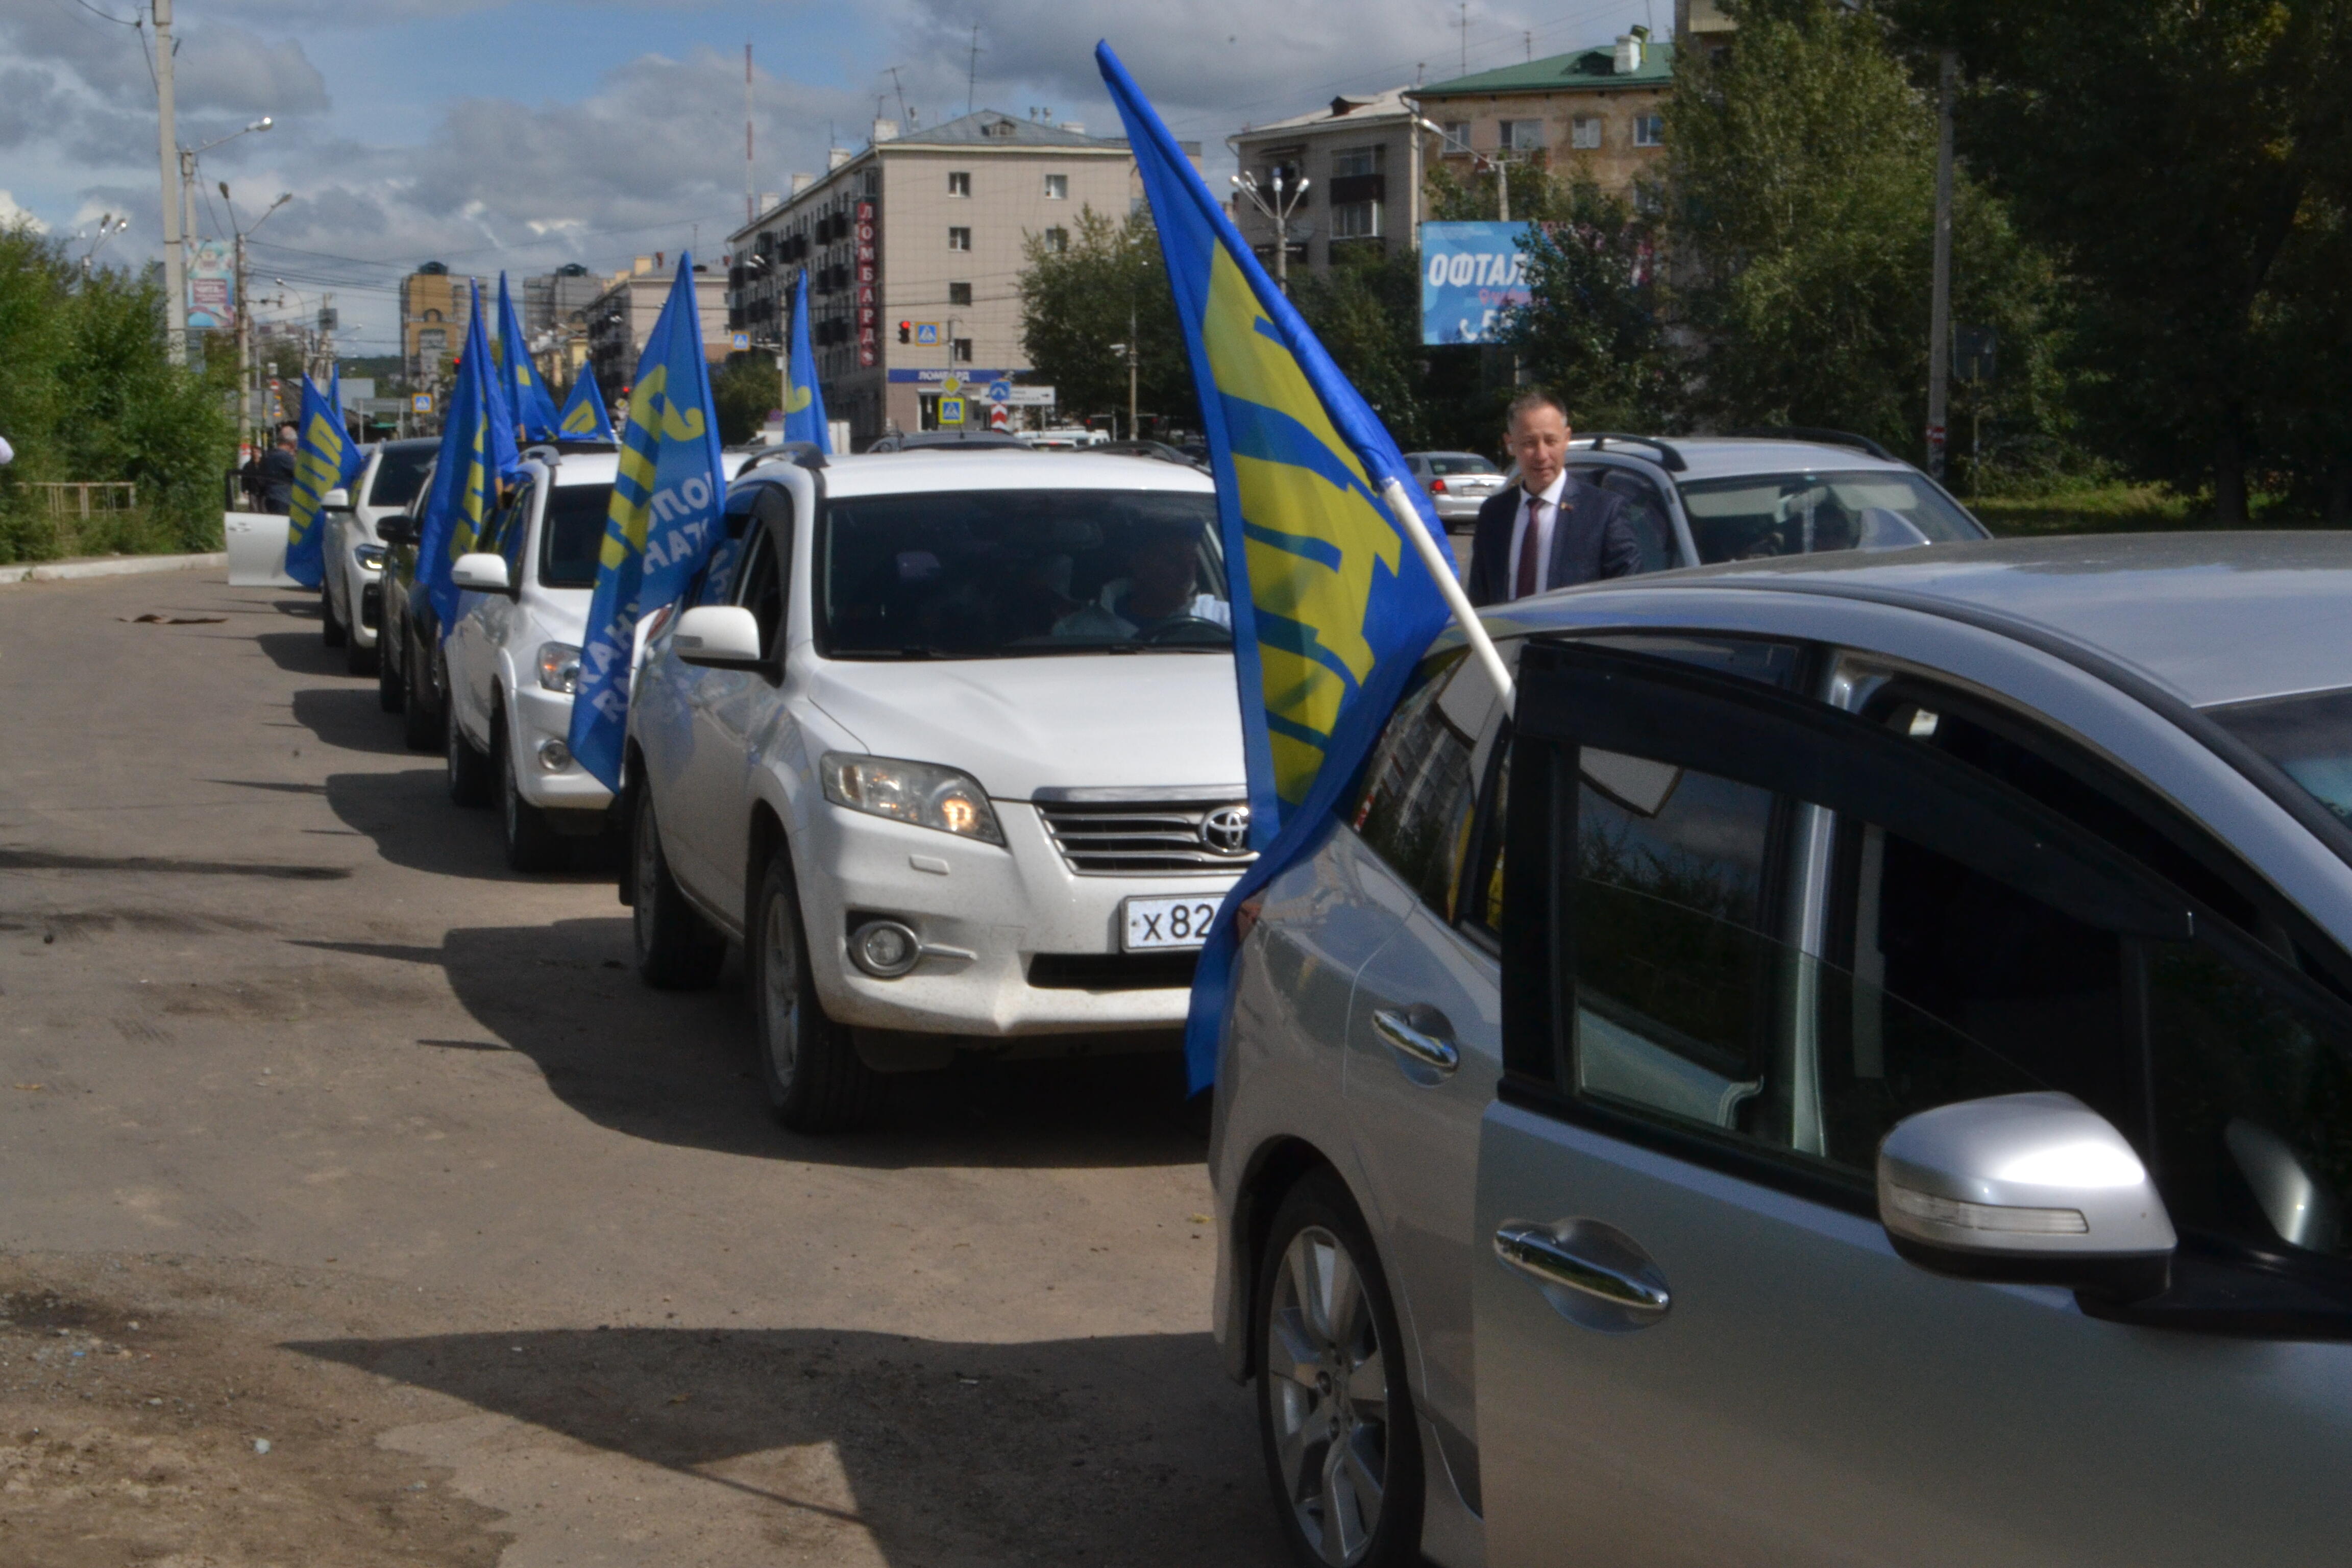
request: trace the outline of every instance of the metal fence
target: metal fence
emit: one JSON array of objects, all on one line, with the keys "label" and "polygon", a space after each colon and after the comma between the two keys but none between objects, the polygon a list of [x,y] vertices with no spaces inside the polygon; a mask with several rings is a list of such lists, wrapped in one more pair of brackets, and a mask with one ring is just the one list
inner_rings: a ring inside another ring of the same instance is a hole
[{"label": "metal fence", "polygon": [[78,517],[85,521],[96,514],[136,510],[137,505],[136,484],[129,481],[33,481],[27,487],[43,493],[46,513],[52,518]]}]

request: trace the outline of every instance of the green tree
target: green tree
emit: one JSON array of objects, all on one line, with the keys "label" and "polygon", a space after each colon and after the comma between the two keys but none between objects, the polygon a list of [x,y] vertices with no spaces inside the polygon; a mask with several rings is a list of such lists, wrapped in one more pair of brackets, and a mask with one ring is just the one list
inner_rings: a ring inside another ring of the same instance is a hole
[{"label": "green tree", "polygon": [[2347,287],[2341,259],[2326,267],[2328,207],[2341,205],[2352,163],[2352,127],[2343,87],[2352,69],[2352,6],[2336,0],[1885,0],[1902,37],[1923,61],[1952,47],[1974,83],[1959,107],[1960,145],[2037,240],[2056,251],[2079,294],[2074,343],[2097,390],[2090,410],[2096,437],[2143,472],[2189,489],[2210,483],[2221,522],[2247,518],[2248,476],[2265,422],[2284,437],[2320,439],[2327,422],[2298,416],[2308,405],[2277,406],[2279,332],[2325,329],[2338,333],[2321,351],[2342,362],[2346,312],[2325,297]]},{"label": "green tree", "polygon": [[1669,425],[1678,400],[1679,365],[1666,331],[1658,250],[1652,228],[1624,199],[1605,194],[1589,178],[1570,181],[1559,191],[1565,216],[1533,228],[1526,244],[1530,304],[1508,317],[1502,334],[1527,374],[1565,400],[1574,427],[1642,431]]},{"label": "green tree", "polygon": [[1087,205],[1058,241],[1048,234],[1032,235],[1026,244],[1027,265],[1018,281],[1024,348],[1033,369],[1055,388],[1060,409],[1067,416],[1081,418],[1117,415],[1124,435],[1129,395],[1128,360],[1114,345],[1137,344],[1138,408],[1144,418],[1172,426],[1197,426],[1199,406],[1155,229],[1146,211],[1116,222]]},{"label": "green tree", "polygon": [[712,377],[712,392],[723,443],[732,445],[747,444],[757,437],[770,412],[779,407],[782,384],[772,353],[750,353],[731,354]]},{"label": "green tree", "polygon": [[1402,450],[1427,447],[1435,438],[1436,422],[1426,401],[1428,352],[1421,346],[1417,252],[1402,247],[1391,252],[1365,249],[1339,258],[1323,273],[1298,272],[1291,277],[1292,300],[1338,366],[1381,418]]}]

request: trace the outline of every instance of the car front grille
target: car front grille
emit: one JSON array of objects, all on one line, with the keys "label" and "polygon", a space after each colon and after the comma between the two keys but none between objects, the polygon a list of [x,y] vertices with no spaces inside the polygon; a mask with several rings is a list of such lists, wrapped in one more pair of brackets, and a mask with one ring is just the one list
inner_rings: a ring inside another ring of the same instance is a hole
[{"label": "car front grille", "polygon": [[1236,812],[1245,833],[1247,807],[1238,799],[1136,801],[1085,797],[1090,793],[1108,797],[1115,792],[1071,792],[1066,798],[1039,799],[1035,804],[1049,834],[1073,871],[1081,875],[1139,875],[1238,872],[1255,858],[1249,850],[1220,848],[1218,826],[1227,830],[1223,841],[1228,842]]}]

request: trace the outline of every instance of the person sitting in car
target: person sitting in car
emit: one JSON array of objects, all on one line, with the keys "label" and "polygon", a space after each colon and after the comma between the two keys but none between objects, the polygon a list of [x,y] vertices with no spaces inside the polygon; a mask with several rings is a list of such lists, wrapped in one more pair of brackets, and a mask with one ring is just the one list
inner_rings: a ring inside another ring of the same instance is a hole
[{"label": "person sitting in car", "polygon": [[1230,629],[1230,605],[1216,595],[1198,593],[1199,534],[1190,528],[1157,528],[1141,532],[1130,549],[1128,575],[1106,582],[1096,601],[1061,618],[1054,626],[1055,637],[1114,641],[1133,641],[1164,626],[1186,620],[1208,621]]}]

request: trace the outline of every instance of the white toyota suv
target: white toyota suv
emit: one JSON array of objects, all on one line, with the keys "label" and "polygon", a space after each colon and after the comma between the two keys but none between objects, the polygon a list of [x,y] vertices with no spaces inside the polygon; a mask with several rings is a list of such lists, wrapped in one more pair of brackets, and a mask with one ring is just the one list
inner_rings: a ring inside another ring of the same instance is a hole
[{"label": "white toyota suv", "polygon": [[567,443],[530,448],[518,480],[473,552],[453,563],[452,580],[462,591],[459,611],[445,644],[448,714],[446,737],[449,794],[460,805],[500,805],[506,854],[514,869],[552,870],[568,859],[569,840],[602,833],[612,795],[572,758],[567,745],[584,626],[589,612],[618,461],[611,444]]},{"label": "white toyota suv", "polygon": [[622,877],[642,976],[658,987],[709,984],[732,940],[744,944],[764,1082],[782,1121],[803,1131],[851,1126],[875,1106],[882,1074],[947,1065],[958,1048],[1015,1056],[1176,1047],[1203,928],[1250,856],[1230,623],[1212,481],[1185,463],[992,449],[838,458],[777,457],[747,468],[730,487],[729,537],[676,619],[653,634],[631,691],[624,807],[631,841]]},{"label": "white toyota suv", "polygon": [[362,472],[343,494],[341,506],[331,491],[324,512],[322,638],[328,647],[343,647],[349,670],[355,675],[374,674],[380,620],[380,575],[387,553],[376,529],[383,518],[411,510],[439,447],[437,438],[383,441],[369,448]]}]

